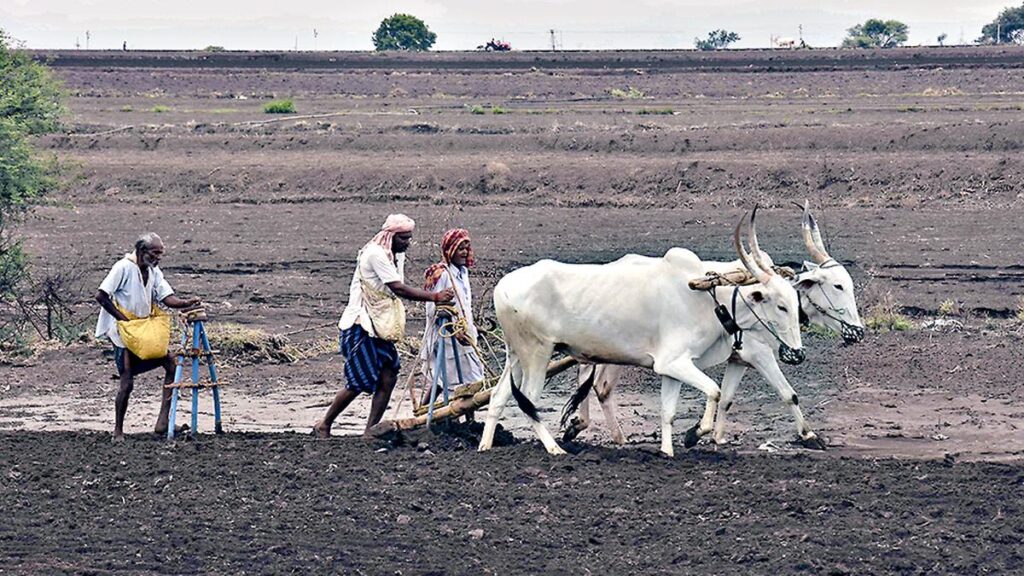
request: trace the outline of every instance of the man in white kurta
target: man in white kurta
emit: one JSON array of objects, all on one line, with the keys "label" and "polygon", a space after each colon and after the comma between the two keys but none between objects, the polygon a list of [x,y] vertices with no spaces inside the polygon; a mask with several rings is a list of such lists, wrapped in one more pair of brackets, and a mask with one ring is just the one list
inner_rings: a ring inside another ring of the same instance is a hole
[{"label": "man in white kurta", "polygon": [[[152,314],[153,306],[159,303],[170,308],[187,308],[200,304],[200,298],[181,299],[175,296],[158,265],[164,253],[163,241],[155,234],[149,233],[141,236],[136,242],[134,250],[115,263],[100,285],[95,299],[101,307],[95,333],[96,338],[107,337],[113,345],[115,362],[120,379],[120,386],[115,402],[115,426],[113,440],[118,442],[123,440],[123,424],[129,397],[133,389],[135,375],[163,366],[165,372],[164,385],[173,382],[175,366],[173,357],[169,352],[166,357],[150,360],[142,360],[127,350],[118,333],[117,322],[128,320],[129,314],[136,318],[146,318]],[[154,431],[159,435],[167,434],[171,389],[162,388],[162,402]]]}]

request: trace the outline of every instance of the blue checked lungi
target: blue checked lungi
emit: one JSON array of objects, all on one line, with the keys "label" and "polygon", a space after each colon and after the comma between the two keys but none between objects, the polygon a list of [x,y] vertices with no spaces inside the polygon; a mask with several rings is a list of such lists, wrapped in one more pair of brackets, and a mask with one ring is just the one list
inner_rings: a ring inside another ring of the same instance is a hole
[{"label": "blue checked lungi", "polygon": [[400,359],[395,345],[391,342],[370,336],[358,323],[351,327],[341,331],[339,337],[340,352],[346,359],[344,370],[347,388],[356,392],[374,393],[379,382],[382,369],[389,366],[396,375],[400,369]]}]

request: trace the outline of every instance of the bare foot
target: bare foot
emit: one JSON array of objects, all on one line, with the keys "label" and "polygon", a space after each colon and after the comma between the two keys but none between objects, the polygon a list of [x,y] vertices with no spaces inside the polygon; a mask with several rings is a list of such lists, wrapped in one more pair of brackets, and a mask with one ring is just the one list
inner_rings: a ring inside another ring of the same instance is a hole
[{"label": "bare foot", "polygon": [[330,426],[327,426],[321,421],[314,426],[312,430],[311,435],[319,439],[325,439],[330,438],[331,434],[331,430]]},{"label": "bare foot", "polygon": [[[191,427],[187,424],[182,424],[175,427],[175,435],[181,434],[188,431]],[[154,434],[158,436],[163,436],[167,434],[167,425],[166,422],[162,428],[158,426],[154,430]]]}]

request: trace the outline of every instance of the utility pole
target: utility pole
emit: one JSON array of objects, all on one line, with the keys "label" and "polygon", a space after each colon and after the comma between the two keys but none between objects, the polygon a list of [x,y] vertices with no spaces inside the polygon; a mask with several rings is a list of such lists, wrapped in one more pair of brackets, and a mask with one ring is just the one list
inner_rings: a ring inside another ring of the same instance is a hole
[{"label": "utility pole", "polygon": [[86,49],[88,50],[90,47],[90,41],[91,35],[89,30],[86,30],[85,34],[86,40]]},{"label": "utility pole", "polygon": [[997,32],[995,42],[996,45],[1000,44],[1001,40],[1001,19],[997,21]]},{"label": "utility pole", "polygon": [[294,51],[298,51],[298,35],[295,36],[294,47]]},{"label": "utility pole", "polygon": [[77,37],[76,35],[75,47],[76,49],[80,49],[80,37]]},{"label": "utility pole", "polygon": [[314,51],[318,50],[317,49],[317,44],[318,32],[316,28],[313,29],[314,45]]},{"label": "utility pole", "polygon": [[553,29],[550,29],[549,32],[550,33],[551,49],[552,51],[556,51],[557,49],[555,32],[557,32]]}]

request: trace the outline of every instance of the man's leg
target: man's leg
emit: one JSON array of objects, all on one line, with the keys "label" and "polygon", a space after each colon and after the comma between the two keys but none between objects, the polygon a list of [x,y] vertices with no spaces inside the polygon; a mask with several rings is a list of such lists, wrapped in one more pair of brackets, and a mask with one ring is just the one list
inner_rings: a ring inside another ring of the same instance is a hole
[{"label": "man's leg", "polygon": [[113,437],[113,442],[121,442],[124,440],[123,429],[123,424],[127,409],[129,397],[133,389],[133,380],[131,354],[125,349],[122,357],[122,361],[119,390],[115,402],[115,426]]},{"label": "man's leg", "polygon": [[397,380],[397,373],[392,367],[383,367],[381,371],[380,381],[373,395],[370,412],[366,429],[364,435],[368,435],[371,428],[380,422],[386,409]]},{"label": "man's leg", "polygon": [[176,363],[174,355],[168,354],[163,363],[163,367],[165,371],[164,386],[162,387],[161,404],[159,415],[154,430],[156,434],[161,435],[166,434],[168,426],[170,404],[173,390],[165,386],[174,382]]},{"label": "man's leg", "polygon": [[328,409],[323,419],[315,425],[313,430],[315,435],[320,438],[328,438],[331,434],[331,428],[334,421],[341,412],[346,409],[351,402],[359,395],[359,392],[352,390],[347,387],[343,387],[337,394]]}]

